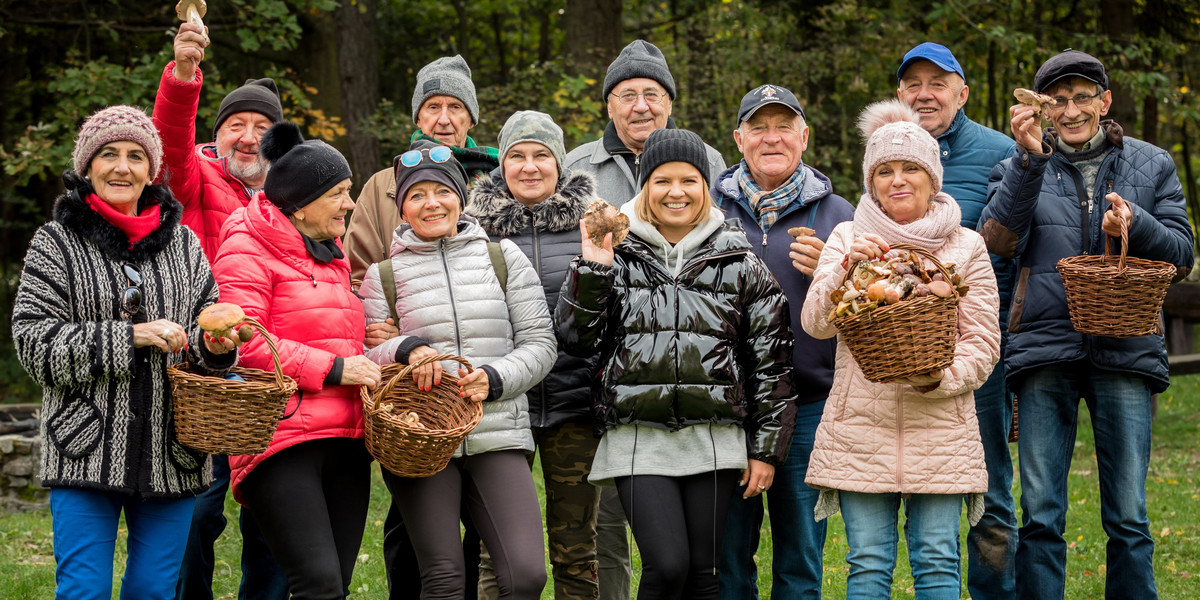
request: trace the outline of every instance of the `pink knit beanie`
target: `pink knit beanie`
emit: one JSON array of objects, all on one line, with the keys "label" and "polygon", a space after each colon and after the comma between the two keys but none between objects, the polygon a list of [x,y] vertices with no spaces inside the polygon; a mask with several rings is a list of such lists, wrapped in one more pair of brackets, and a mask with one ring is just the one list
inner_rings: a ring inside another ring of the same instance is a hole
[{"label": "pink knit beanie", "polygon": [[130,141],[138,144],[145,150],[150,163],[150,182],[156,181],[162,164],[163,151],[160,137],[150,118],[140,109],[130,106],[118,105],[108,107],[97,112],[87,119],[80,129],[73,153],[73,169],[81,176],[85,174],[93,158],[105,144],[117,141]]},{"label": "pink knit beanie", "polygon": [[942,188],[943,170],[940,160],[940,148],[937,140],[918,124],[918,116],[911,108],[897,99],[873,103],[866,107],[859,118],[859,127],[866,142],[866,149],[863,164],[864,186],[871,198],[878,202],[872,182],[872,173],[882,163],[898,160],[916,162],[927,172],[932,181],[932,194],[936,195]]}]

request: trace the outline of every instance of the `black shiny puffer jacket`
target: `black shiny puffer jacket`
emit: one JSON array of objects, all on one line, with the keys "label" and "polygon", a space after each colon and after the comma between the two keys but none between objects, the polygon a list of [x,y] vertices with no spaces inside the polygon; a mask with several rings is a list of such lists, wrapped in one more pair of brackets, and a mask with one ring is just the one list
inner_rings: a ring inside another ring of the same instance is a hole
[{"label": "black shiny puffer jacket", "polygon": [[608,266],[578,258],[572,263],[555,311],[561,349],[578,354],[600,350],[601,390],[593,411],[598,424],[606,428],[635,423],[673,430],[704,423],[737,424],[747,431],[748,457],[778,465],[786,455],[794,423],[795,397],[791,381],[793,341],[786,298],[775,278],[752,252],[739,221],[731,220],[710,235],[674,278],[645,241],[632,234],[616,248],[613,264]]},{"label": "black shiny puffer jacket", "polygon": [[[595,179],[588,173],[568,173],[558,181],[555,194],[530,208],[515,200],[504,182],[502,170],[498,168],[487,178],[479,179],[471,190],[466,214],[475,217],[493,241],[510,239],[528,256],[542,282],[550,312],[554,311],[562,285],[572,259],[580,253],[581,244],[579,223],[588,205],[600,199],[595,194]],[[557,360],[549,374],[539,383],[527,391],[531,426],[537,428],[558,427],[568,422],[589,421],[597,358],[594,352],[589,356],[581,357],[568,354],[559,349]]]}]

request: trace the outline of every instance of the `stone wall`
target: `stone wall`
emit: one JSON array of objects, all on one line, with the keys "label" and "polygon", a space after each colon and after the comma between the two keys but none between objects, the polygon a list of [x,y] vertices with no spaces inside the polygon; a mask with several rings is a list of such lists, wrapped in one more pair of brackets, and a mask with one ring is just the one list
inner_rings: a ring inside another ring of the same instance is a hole
[{"label": "stone wall", "polygon": [[48,504],[48,490],[41,486],[38,470],[42,443],[34,420],[30,429],[31,419],[36,419],[40,404],[20,405],[0,405],[0,429],[11,429],[13,424],[20,424],[23,431],[0,435],[0,510],[7,511],[45,509]]}]

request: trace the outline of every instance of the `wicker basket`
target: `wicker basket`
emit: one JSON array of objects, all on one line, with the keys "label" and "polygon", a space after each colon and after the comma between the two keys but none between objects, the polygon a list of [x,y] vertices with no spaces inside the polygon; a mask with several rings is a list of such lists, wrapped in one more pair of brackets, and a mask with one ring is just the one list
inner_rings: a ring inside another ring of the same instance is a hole
[{"label": "wicker basket", "polygon": [[1168,263],[1126,256],[1128,245],[1128,224],[1122,220],[1120,257],[1111,255],[1111,237],[1106,236],[1104,256],[1090,255],[1062,258],[1057,264],[1065,291],[1071,321],[1076,331],[1084,334],[1121,338],[1161,334],[1161,310],[1164,298],[1176,271],[1175,267]]},{"label": "wicker basket", "polygon": [[288,400],[297,390],[297,382],[283,374],[274,340],[260,323],[249,317],[244,322],[255,329],[267,344],[274,362],[274,374],[250,368],[235,368],[231,371],[245,380],[240,381],[193,373],[186,362],[168,367],[168,375],[172,385],[174,423],[177,439],[186,446],[206,453],[226,455],[258,455],[266,450],[282,417]]},{"label": "wicker basket", "polygon": [[[364,386],[360,391],[364,406],[365,441],[368,451],[384,467],[397,476],[418,478],[432,476],[445,468],[457,448],[482,417],[482,404],[459,397],[457,376],[442,372],[440,383],[427,393],[418,389],[411,376],[412,370],[426,364],[447,360],[457,361],[469,370],[474,369],[465,358],[448,354],[442,354],[421,359],[412,365],[393,364],[382,367],[383,381],[387,382],[369,394]],[[418,415],[420,426],[405,420],[412,413]]]},{"label": "wicker basket", "polygon": [[[953,362],[957,332],[957,295],[946,298],[929,295],[859,313],[836,318],[834,324],[864,375],[870,381],[881,382],[904,378],[945,368]],[[907,244],[893,244],[890,248],[909,251],[931,262],[940,271],[948,283],[952,276],[939,260],[926,250]],[[846,273],[843,283],[850,278],[853,268]]]}]

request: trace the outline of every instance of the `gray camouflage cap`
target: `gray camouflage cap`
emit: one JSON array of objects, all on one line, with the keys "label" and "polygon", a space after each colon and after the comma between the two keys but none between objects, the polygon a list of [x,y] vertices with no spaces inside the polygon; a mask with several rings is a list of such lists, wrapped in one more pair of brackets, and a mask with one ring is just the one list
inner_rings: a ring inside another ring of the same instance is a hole
[{"label": "gray camouflage cap", "polygon": [[537,142],[547,147],[553,155],[557,164],[560,176],[565,163],[565,149],[562,129],[555,123],[550,115],[537,111],[527,110],[517,112],[510,116],[500,131],[498,141],[501,164],[511,147],[522,142]]}]

